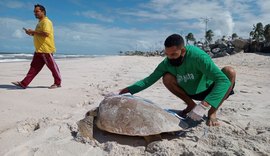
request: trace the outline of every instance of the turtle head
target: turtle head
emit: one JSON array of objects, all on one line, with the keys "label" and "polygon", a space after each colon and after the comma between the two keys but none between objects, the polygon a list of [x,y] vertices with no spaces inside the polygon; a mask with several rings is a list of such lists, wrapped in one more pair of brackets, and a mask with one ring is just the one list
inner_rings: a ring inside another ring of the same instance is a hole
[{"label": "turtle head", "polygon": [[89,111],[85,114],[85,117],[90,116],[95,116],[93,117],[97,116],[98,112],[98,107],[95,108]]}]

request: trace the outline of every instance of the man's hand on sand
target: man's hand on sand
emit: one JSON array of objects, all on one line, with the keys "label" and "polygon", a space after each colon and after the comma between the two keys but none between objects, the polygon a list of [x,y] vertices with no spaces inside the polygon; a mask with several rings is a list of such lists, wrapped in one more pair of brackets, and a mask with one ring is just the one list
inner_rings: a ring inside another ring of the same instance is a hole
[{"label": "man's hand on sand", "polygon": [[210,108],[210,106],[206,106],[202,103],[204,102],[201,102],[195,106],[191,111],[191,112],[188,113],[188,116],[195,121],[198,121],[202,119],[202,118]]}]

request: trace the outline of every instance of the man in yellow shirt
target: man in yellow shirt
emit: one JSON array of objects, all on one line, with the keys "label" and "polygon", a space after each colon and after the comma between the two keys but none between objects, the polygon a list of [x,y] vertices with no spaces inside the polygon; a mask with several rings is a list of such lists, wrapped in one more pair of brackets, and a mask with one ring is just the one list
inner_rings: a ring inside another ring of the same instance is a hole
[{"label": "man in yellow shirt", "polygon": [[44,65],[46,64],[47,66],[50,70],[51,71],[54,78],[54,84],[49,87],[51,89],[61,87],[61,78],[59,69],[53,57],[53,54],[56,50],[54,42],[54,34],[53,25],[51,21],[46,16],[46,10],[44,6],[38,4],[34,6],[34,11],[35,17],[40,20],[39,21],[35,29],[36,30],[26,29],[24,28],[26,34],[33,36],[34,45],[35,47],[35,51],[31,64],[31,66],[25,78],[21,81],[15,82],[11,82],[15,85],[25,89],[39,72],[40,72]]}]

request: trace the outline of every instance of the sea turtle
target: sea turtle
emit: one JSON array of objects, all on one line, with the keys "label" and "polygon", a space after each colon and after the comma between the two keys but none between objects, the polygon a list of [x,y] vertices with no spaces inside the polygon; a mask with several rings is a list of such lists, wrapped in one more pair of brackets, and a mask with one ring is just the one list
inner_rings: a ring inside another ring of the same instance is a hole
[{"label": "sea turtle", "polygon": [[82,136],[86,138],[93,139],[93,129],[94,123],[100,129],[109,132],[117,134],[132,136],[143,136],[148,143],[155,140],[160,140],[161,138],[160,134],[166,132],[173,132],[183,130],[181,126],[186,124],[181,120],[172,114],[155,105],[155,104],[147,100],[136,96],[128,95],[116,95],[114,96],[105,97],[98,107],[94,109],[87,112],[85,118],[77,122],[79,133]]}]

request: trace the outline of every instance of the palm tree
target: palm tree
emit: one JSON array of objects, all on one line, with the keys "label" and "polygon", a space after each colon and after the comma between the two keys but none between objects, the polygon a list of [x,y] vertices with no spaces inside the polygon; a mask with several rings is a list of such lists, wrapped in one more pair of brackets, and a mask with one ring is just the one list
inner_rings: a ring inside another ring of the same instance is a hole
[{"label": "palm tree", "polygon": [[254,51],[261,51],[261,45],[260,41],[261,43],[264,39],[264,31],[263,24],[260,22],[256,24],[256,25],[257,26],[253,25],[253,29],[250,33],[250,36],[253,41],[251,43],[251,50]]},{"label": "palm tree", "polygon": [[254,35],[254,31],[252,31],[249,33],[250,39],[252,39]]},{"label": "palm tree", "polygon": [[196,39],[194,37],[193,33],[188,33],[188,35],[186,37],[185,35],[186,41],[187,46],[189,43],[189,41],[194,41],[195,43]]},{"label": "palm tree", "polygon": [[260,21],[260,23],[257,23],[255,27],[255,25],[253,25],[253,30],[254,31],[250,32],[250,34],[253,40],[255,40],[258,44],[259,42],[264,40],[264,30],[263,25]]},{"label": "palm tree", "polygon": [[236,39],[237,37],[238,39],[238,35],[235,33],[233,33],[232,36],[232,40]]},{"label": "palm tree", "polygon": [[264,34],[265,42],[265,46],[268,46],[266,47],[270,46],[270,24],[267,24],[264,28]]},{"label": "palm tree", "polygon": [[221,41],[226,41],[226,36],[224,34],[221,39]]},{"label": "palm tree", "polygon": [[212,30],[211,29],[207,31],[205,37],[205,38],[207,42],[207,43],[211,43],[211,42],[213,39],[214,34]]}]

